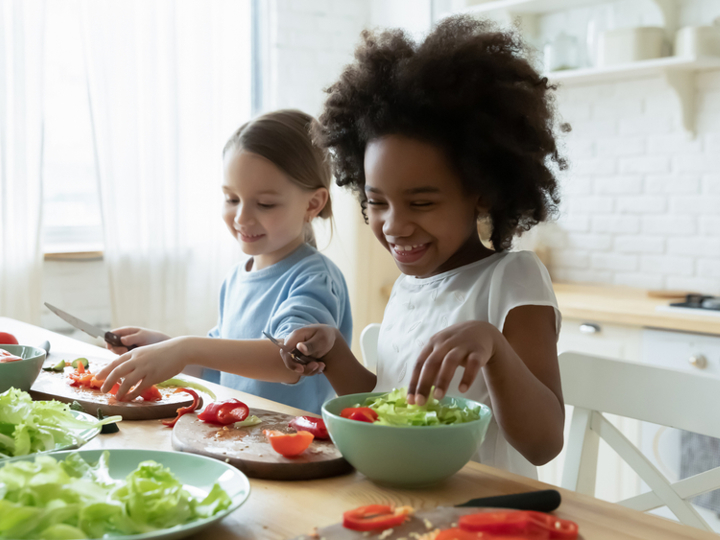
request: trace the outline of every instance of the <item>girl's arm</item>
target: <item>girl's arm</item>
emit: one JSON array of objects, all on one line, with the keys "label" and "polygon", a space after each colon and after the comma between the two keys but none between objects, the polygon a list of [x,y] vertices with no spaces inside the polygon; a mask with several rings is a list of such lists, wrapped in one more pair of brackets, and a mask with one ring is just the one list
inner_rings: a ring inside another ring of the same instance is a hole
[{"label": "girl's arm", "polygon": [[[285,345],[291,349],[297,347],[304,355],[321,359],[324,366],[323,372],[335,391],[339,395],[372,391],[376,384],[377,379],[375,374],[365,368],[357,359],[352,352],[338,329],[325,325],[311,325],[296,330],[288,336]],[[304,367],[295,362],[288,354],[282,353],[283,360],[289,369],[299,372]]]},{"label": "girl's arm", "polygon": [[462,365],[465,369],[459,390],[465,393],[481,369],[488,386],[494,415],[507,440],[527,459],[535,465],[545,464],[559,453],[563,445],[564,409],[556,347],[557,339],[554,308],[546,306],[522,306],[509,311],[502,333],[490,323],[475,321],[454,325],[434,336],[423,350],[415,366],[408,391],[410,402],[413,398],[423,404],[432,386],[436,386],[435,397],[443,396],[457,368]]},{"label": "girl's arm", "polygon": [[[117,399],[132,400],[152,385],[173,377],[182,371],[187,365],[197,365],[260,380],[272,382],[297,383],[301,374],[287,369],[276,345],[267,340],[237,340],[200,337],[181,337],[134,349],[113,361],[96,375],[99,380],[104,380],[101,391],[108,392],[117,381],[123,379],[117,394]],[[303,368],[302,374],[313,375],[321,371],[324,366],[319,362],[311,362]]]}]

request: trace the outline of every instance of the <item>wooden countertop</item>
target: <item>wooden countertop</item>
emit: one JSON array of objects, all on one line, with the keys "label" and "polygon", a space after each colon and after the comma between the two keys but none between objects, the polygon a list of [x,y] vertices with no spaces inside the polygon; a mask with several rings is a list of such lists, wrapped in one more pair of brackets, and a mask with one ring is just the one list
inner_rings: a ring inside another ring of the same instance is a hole
[{"label": "wooden countertop", "polygon": [[579,319],[590,322],[601,322],[642,327],[649,327],[720,335],[720,316],[688,314],[655,310],[659,306],[666,306],[675,299],[651,297],[647,290],[626,287],[569,283],[553,283],[560,310],[564,318]]},{"label": "wooden countertop", "polygon": [[[471,462],[449,480],[432,487],[409,490],[384,488],[371,482],[359,473],[321,480],[288,482],[251,479],[251,492],[248,501],[221,522],[191,537],[196,539],[211,538],[218,540],[243,539],[282,540],[309,533],[314,526],[326,526],[341,521],[343,511],[362,505],[384,502],[412,506],[419,510],[458,504],[473,498],[552,488],[546,484],[477,463]],[[563,503],[555,515],[578,522],[582,539],[603,540],[686,540],[717,539],[716,535],[560,488]],[[121,422],[119,433],[98,436],[87,444],[84,449],[132,448],[171,451],[171,431],[156,420]],[[109,351],[30,325],[0,316],[0,329],[15,334],[21,343],[31,345],[47,340],[51,343],[51,356],[73,355],[114,358]],[[214,390],[220,400],[236,396],[252,408],[259,407],[294,414],[301,412],[289,407],[227,388],[202,382]]]}]

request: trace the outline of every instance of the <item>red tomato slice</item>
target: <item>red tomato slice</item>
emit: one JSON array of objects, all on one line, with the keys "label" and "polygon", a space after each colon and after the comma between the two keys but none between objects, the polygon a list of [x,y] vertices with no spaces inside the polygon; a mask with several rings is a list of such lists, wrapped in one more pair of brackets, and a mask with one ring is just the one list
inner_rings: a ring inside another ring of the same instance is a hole
[{"label": "red tomato slice", "polygon": [[485,540],[489,536],[482,537],[483,533],[472,532],[463,530],[458,528],[452,528],[443,530],[436,536],[434,540]]},{"label": "red tomato slice", "polygon": [[285,457],[294,457],[305,451],[310,445],[315,437],[307,431],[302,431],[292,434],[288,434],[273,430],[264,430],[263,433],[268,439],[274,450]]},{"label": "red tomato slice", "polygon": [[5,350],[1,349],[0,350],[0,363],[8,363],[13,362],[20,361],[23,359],[20,357],[12,354]]},{"label": "red tomato slice", "polygon": [[162,399],[162,395],[159,390],[155,385],[148,388],[142,393],[140,397],[142,397],[144,401],[158,401]]},{"label": "red tomato slice", "polygon": [[479,513],[463,516],[458,520],[458,524],[461,529],[468,531],[484,532],[497,535],[517,534],[524,535],[536,535],[533,537],[548,538],[562,540],[574,540],[578,535],[578,525],[568,520],[562,520],[552,515],[533,511],[497,511],[493,512]]},{"label": "red tomato slice", "polygon": [[324,422],[321,418],[317,418],[308,416],[299,416],[294,418],[289,422],[289,426],[297,431],[306,431],[312,433],[316,439],[326,440],[329,439],[328,431]]}]

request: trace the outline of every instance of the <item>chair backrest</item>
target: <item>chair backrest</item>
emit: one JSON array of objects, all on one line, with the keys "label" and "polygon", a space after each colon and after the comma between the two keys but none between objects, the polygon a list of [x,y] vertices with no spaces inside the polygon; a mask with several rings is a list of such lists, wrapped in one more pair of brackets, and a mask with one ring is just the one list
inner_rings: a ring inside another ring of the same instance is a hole
[{"label": "chair backrest", "polygon": [[363,362],[366,368],[371,371],[376,372],[377,366],[377,350],[379,334],[381,324],[373,323],[365,327],[361,333],[360,340],[361,353],[363,358]]},{"label": "chair backrest", "polygon": [[632,362],[615,360],[566,351],[558,356],[566,404],[574,406],[562,482],[562,487],[594,495],[599,439],[603,438],[653,491],[620,502],[619,504],[642,511],[667,506],[683,523],[707,530],[712,530],[688,501],[692,497],[720,488],[720,467],[671,484],[660,472],[602,413],[608,413],[720,438],[720,422],[717,415],[720,410],[720,378]]}]

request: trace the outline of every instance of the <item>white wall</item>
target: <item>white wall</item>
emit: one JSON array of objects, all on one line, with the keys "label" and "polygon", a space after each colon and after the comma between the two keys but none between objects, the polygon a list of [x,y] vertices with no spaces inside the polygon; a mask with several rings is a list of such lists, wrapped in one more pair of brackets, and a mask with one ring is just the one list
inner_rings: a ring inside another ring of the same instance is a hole
[{"label": "white wall", "polygon": [[[551,247],[551,273],[556,280],[608,283],[655,289],[678,289],[720,294],[720,70],[700,72],[696,79],[696,138],[689,137],[681,127],[679,105],[671,89],[661,77],[642,78],[630,81],[578,86],[566,83],[559,92],[557,103],[563,119],[574,127],[564,143],[572,167],[563,179],[562,215],[557,225],[546,227],[539,238]],[[551,39],[563,28],[583,34],[590,15],[606,6],[555,13],[542,18],[540,41]],[[631,1],[613,2],[615,26],[657,24],[663,19],[648,0]],[[683,2],[679,18],[681,26],[707,24],[720,15],[720,2],[705,0]]]}]

